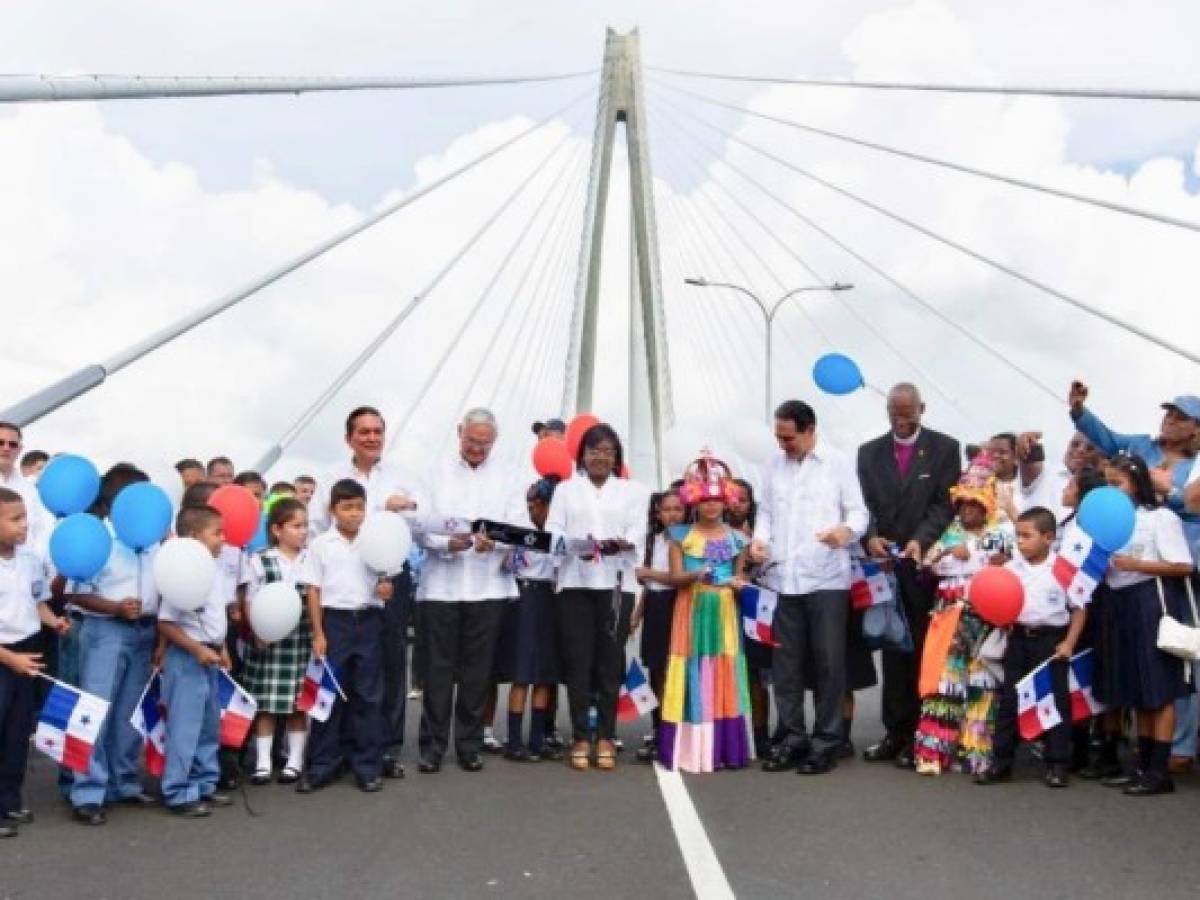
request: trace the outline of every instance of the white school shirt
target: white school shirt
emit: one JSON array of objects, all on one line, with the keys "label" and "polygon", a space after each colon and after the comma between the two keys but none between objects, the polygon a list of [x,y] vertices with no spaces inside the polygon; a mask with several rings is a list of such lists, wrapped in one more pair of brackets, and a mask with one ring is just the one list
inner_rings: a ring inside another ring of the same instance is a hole
[{"label": "white school shirt", "polygon": [[23,546],[44,557],[48,557],[48,542],[55,523],[54,517],[43,504],[34,481],[22,475],[18,466],[14,466],[13,470],[7,477],[0,473],[0,486],[18,493],[25,503],[28,525],[27,538]]},{"label": "white school shirt", "polygon": [[1083,607],[1086,603],[1081,603],[1069,596],[1053,574],[1054,553],[1049,554],[1043,562],[1031,565],[1019,554],[1005,566],[1019,576],[1024,590],[1024,602],[1017,620],[1019,624],[1030,627],[1062,627],[1069,623],[1071,609]]},{"label": "white school shirt", "polygon": [[[69,587],[71,593],[94,594],[105,600],[118,601],[132,598],[141,600],[143,617],[156,615],[161,604],[160,596],[153,577],[153,561],[160,545],[156,544],[138,554],[117,539],[111,522],[106,519],[105,524],[113,538],[112,551],[106,564],[96,576],[86,581],[71,581]],[[73,606],[81,615],[102,618],[114,618],[111,614],[94,612],[77,606]]]},{"label": "white school shirt", "polygon": [[342,466],[331,473],[329,478],[319,486],[309,505],[309,534],[314,537],[330,529],[332,523],[329,507],[329,491],[337,481],[348,479],[358,482],[366,492],[366,508],[368,514],[385,510],[387,499],[394,494],[406,494],[423,513],[425,506],[425,491],[419,479],[402,467],[393,463],[378,462],[365,474],[358,469],[351,460],[346,460]]},{"label": "white school shirt", "polygon": [[[484,519],[515,524],[528,522],[523,492],[514,487],[519,484],[517,469],[505,465],[490,456],[474,468],[456,453],[454,457],[443,462],[433,473],[428,484],[428,511],[435,516],[471,520]],[[514,576],[503,566],[507,549],[501,545],[482,554],[472,548],[457,552],[448,551],[450,536],[428,534],[421,537],[421,544],[429,551],[421,571],[417,599],[425,601],[476,601],[517,597],[518,593]]]},{"label": "white school shirt", "polygon": [[1062,464],[1055,466],[1046,463],[1036,479],[1028,486],[1022,485],[1019,476],[1014,502],[1018,515],[1036,506],[1044,507],[1053,513],[1057,522],[1061,523],[1072,511],[1063,504],[1063,494],[1073,477],[1070,471]]},{"label": "white school shirt", "polygon": [[336,528],[331,528],[313,540],[306,553],[298,575],[298,583],[319,588],[322,608],[352,611],[375,607],[380,609],[384,603],[374,594],[380,577],[366,566],[354,544]]},{"label": "white school shirt", "polygon": [[[230,584],[226,566],[224,572],[221,561],[218,557],[218,570],[209,594],[202,606],[194,612],[186,612],[175,608],[168,602],[163,601],[158,611],[159,621],[174,622],[192,639],[204,644],[218,646],[224,644],[227,632]],[[236,580],[232,589],[236,590]]]},{"label": "white school shirt", "polygon": [[518,563],[514,573],[516,577],[523,580],[547,582],[552,583],[556,580],[559,560],[553,554],[534,551],[524,551],[517,557]]},{"label": "white school shirt", "polygon": [[[1150,510],[1139,506],[1135,512],[1135,525],[1133,534],[1128,544],[1118,552],[1142,560],[1195,564],[1179,516],[1165,506]],[[1136,572],[1123,572],[1110,567],[1105,579],[1110,588],[1119,589],[1152,579],[1154,576]]]},{"label": "white school shirt", "polygon": [[32,550],[23,545],[16,548],[13,557],[9,559],[0,558],[0,645],[14,644],[38,633],[42,627],[38,612],[38,603],[49,598],[49,575],[42,557]]},{"label": "white school shirt", "polygon": [[300,582],[300,577],[308,551],[303,548],[294,560],[290,560],[275,547],[249,556],[243,569],[241,583],[246,586],[245,597],[249,603],[262,587],[267,584],[265,569],[262,560],[263,554],[270,554],[277,563],[281,577],[279,581],[291,585],[294,589]]},{"label": "white school shirt", "polygon": [[[850,585],[850,545],[861,538],[869,525],[869,515],[854,466],[848,457],[818,438],[815,447],[800,461],[789,459],[782,451],[771,459],[764,476],[764,488],[753,537],[768,545],[769,557],[763,575],[768,586],[782,594],[805,594],[820,590],[847,590]],[[816,534],[839,525],[846,525],[851,531],[851,543],[836,551],[817,540]]]},{"label": "white school shirt", "polygon": [[605,540],[622,539],[632,544],[633,549],[594,561],[571,555],[563,557],[559,569],[558,589],[612,589],[620,576],[623,591],[634,592],[637,586],[634,570],[643,557],[646,534],[645,522],[649,496],[644,485],[612,475],[598,488],[585,473],[580,472],[558,486],[551,502],[546,527],[556,538]]},{"label": "white school shirt", "polygon": [[[670,543],[665,534],[658,534],[654,536],[649,567],[655,571],[670,573]],[[659,582],[653,579],[646,579],[645,589],[654,592],[673,592],[677,590],[675,586]]]}]

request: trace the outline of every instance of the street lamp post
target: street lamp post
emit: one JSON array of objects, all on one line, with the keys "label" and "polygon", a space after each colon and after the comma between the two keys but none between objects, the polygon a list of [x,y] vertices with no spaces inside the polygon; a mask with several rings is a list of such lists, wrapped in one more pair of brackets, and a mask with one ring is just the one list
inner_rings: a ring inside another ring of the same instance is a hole
[{"label": "street lamp post", "polygon": [[799,293],[814,291],[843,291],[852,289],[854,285],[837,282],[827,285],[819,285],[803,286],[789,290],[781,296],[769,307],[759,296],[747,288],[736,284],[710,281],[702,276],[692,276],[684,278],[685,284],[700,287],[727,288],[741,293],[751,299],[763,315],[765,338],[765,418],[769,425],[772,415],[771,402],[772,390],[772,326],[776,314],[786,300]]}]

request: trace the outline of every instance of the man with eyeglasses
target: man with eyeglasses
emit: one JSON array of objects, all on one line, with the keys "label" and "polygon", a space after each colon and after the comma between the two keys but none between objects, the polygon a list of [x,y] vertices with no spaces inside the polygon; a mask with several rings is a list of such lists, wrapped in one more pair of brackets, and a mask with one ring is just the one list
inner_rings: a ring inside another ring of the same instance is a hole
[{"label": "man with eyeglasses", "polygon": [[[490,690],[494,653],[506,602],[518,595],[515,578],[505,565],[506,550],[483,534],[425,534],[420,539],[427,552],[418,591],[426,648],[419,770],[428,775],[439,771],[450,740],[452,715],[456,759],[462,769],[471,773],[482,769],[483,713]],[[458,445],[453,455],[436,468],[429,482],[429,511],[433,516],[473,521],[483,519],[506,522],[523,521],[524,495],[519,472],[492,456],[499,430],[494,415],[485,408],[469,410],[458,425]]]},{"label": "man with eyeglasses", "polygon": [[1054,465],[1046,461],[1041,432],[1025,432],[1017,438],[1018,484],[1014,497],[1014,503],[1018,514],[1038,505],[1051,511],[1060,524],[1071,512],[1063,503],[1064,492],[1076,473],[1087,467],[1099,466],[1104,457],[1083,433],[1075,432],[1071,437],[1059,464]]},{"label": "man with eyeglasses", "polygon": [[25,546],[32,548],[44,556],[48,551],[49,532],[53,523],[51,516],[42,503],[34,481],[24,476],[18,466],[23,444],[23,435],[19,426],[9,422],[0,422],[0,486],[20,494],[25,504],[28,521],[28,532]]}]

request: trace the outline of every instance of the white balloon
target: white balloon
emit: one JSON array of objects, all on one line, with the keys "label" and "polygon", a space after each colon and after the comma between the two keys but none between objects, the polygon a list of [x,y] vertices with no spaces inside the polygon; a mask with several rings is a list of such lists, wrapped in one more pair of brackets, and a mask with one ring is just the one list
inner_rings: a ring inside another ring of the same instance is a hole
[{"label": "white balloon", "polygon": [[163,600],[178,611],[193,612],[201,609],[211,592],[217,572],[216,560],[204,545],[194,538],[175,538],[164,543],[155,555],[152,568],[154,582]]},{"label": "white balloon", "polygon": [[301,616],[301,606],[300,597],[295,587],[285,582],[273,582],[260,588],[247,605],[249,621],[254,634],[264,642],[271,643],[280,640],[293,632],[299,623]]},{"label": "white balloon", "polygon": [[411,532],[407,523],[399,513],[379,512],[368,516],[355,540],[355,544],[365,564],[374,571],[387,576],[399,573],[408,557],[411,544]]},{"label": "white balloon", "polygon": [[777,443],[772,432],[764,424],[751,420],[743,420],[734,424],[732,431],[732,443],[737,453],[749,463],[758,464],[767,461],[777,449]]}]

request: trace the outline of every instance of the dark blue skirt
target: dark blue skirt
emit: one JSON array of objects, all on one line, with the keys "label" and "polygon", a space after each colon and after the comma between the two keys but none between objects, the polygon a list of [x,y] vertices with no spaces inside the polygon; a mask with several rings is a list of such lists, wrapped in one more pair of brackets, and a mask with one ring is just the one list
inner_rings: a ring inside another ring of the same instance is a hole
[{"label": "dark blue skirt", "polygon": [[560,676],[555,617],[556,601],[552,583],[547,581],[519,580],[519,598],[507,603],[495,654],[494,677],[497,682],[530,685],[558,683]]},{"label": "dark blue skirt", "polygon": [[644,609],[641,627],[640,654],[641,660],[645,667],[651,671],[665,674],[669,652],[672,623],[677,592],[674,588],[667,590],[647,590],[644,594]]},{"label": "dark blue skirt", "polygon": [[[1114,708],[1157,709],[1192,692],[1192,686],[1185,679],[1183,661],[1158,649],[1157,635],[1162,609],[1155,578],[1116,590],[1104,585],[1099,586],[1088,611],[1089,618],[1095,618],[1096,661],[1094,691],[1096,698]],[[1190,622],[1190,610],[1181,579],[1163,578],[1162,583],[1166,608],[1173,617],[1183,622]]]}]

